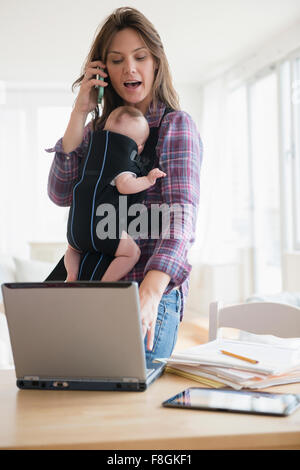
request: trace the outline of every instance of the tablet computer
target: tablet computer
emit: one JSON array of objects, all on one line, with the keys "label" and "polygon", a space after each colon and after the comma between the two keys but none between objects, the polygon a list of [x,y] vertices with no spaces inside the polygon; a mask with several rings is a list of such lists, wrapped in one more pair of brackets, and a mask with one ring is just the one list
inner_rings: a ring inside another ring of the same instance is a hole
[{"label": "tablet computer", "polygon": [[257,414],[279,416],[288,416],[300,406],[300,394],[284,394],[264,392],[248,391],[242,391],[223,389],[214,389],[191,387],[163,402],[162,405],[166,407],[184,408],[217,411]]}]

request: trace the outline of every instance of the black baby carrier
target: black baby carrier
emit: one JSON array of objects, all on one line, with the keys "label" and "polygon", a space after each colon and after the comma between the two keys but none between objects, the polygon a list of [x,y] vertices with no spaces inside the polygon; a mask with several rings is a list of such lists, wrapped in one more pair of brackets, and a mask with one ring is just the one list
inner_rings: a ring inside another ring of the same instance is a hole
[{"label": "black baby carrier", "polygon": [[[119,211],[120,196],[127,198],[126,204],[128,208],[134,204],[143,202],[146,191],[128,195],[121,195],[115,186],[109,184],[120,172],[129,171],[135,173],[138,177],[147,175],[149,171],[157,165],[157,161],[155,149],[157,143],[159,127],[150,128],[150,134],[142,153],[138,155],[136,143],[129,137],[106,130],[99,130],[91,133],[87,156],[82,161],[79,171],[79,176],[73,188],[73,196],[67,226],[67,238],[70,245],[82,252],[79,271],[78,280],[100,280],[112,261],[120,241],[121,229],[128,231],[128,226],[133,218],[126,216],[126,227],[122,222]],[[57,281],[66,279],[67,275],[63,256],[57,265],[45,281]],[[108,236],[104,238],[102,229],[100,235],[98,229],[104,227],[103,222],[107,222],[107,232]],[[172,110],[167,109],[163,117]],[[108,208],[109,216],[104,208]]]},{"label": "black baby carrier", "polygon": [[[136,143],[128,137],[117,133],[102,130],[91,135],[90,149],[80,172],[81,176],[79,180],[74,186],[72,203],[69,214],[67,236],[69,244],[79,251],[86,252],[100,252],[113,257],[119,243],[119,202],[120,194],[115,186],[109,184],[120,172],[130,171],[139,176],[143,175],[142,166],[136,163],[138,155]],[[101,227],[101,221],[104,217],[107,222],[107,238],[100,237],[96,227]],[[126,196],[131,204],[140,199],[141,195],[139,193]],[[108,216],[103,215],[108,211]]]}]

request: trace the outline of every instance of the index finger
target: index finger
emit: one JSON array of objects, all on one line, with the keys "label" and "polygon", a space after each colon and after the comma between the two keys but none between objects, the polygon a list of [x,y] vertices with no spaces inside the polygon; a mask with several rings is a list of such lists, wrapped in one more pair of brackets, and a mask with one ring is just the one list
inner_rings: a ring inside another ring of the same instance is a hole
[{"label": "index finger", "polygon": [[155,333],[155,324],[156,323],[152,324],[151,328],[147,331],[148,335],[147,340],[147,348],[150,352],[153,348],[154,339]]},{"label": "index finger", "polygon": [[90,64],[92,66],[97,67],[97,66],[104,69],[105,67],[106,69],[106,65],[101,61],[97,60],[98,61],[91,61]]}]

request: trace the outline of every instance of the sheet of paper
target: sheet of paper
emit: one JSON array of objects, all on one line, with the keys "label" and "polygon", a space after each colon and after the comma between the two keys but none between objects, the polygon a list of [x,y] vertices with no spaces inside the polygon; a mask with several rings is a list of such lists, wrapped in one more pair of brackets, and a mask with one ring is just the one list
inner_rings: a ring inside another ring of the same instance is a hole
[{"label": "sheet of paper", "polygon": [[[167,362],[170,363],[178,361],[187,363],[196,362],[203,365],[207,365],[219,367],[226,367],[265,374],[275,374],[282,373],[300,365],[300,349],[296,348],[286,347],[283,344],[279,345],[256,343],[235,340],[223,339],[218,339],[207,343],[187,349],[181,352],[174,353]],[[248,362],[222,354],[221,350],[225,350],[235,354],[257,360],[258,364],[252,364]]]},{"label": "sheet of paper", "polygon": [[215,388],[220,387],[220,384],[226,385],[238,390],[242,388],[241,384],[234,382],[222,377],[217,377],[213,374],[202,370],[194,370],[196,369],[187,366],[177,365],[175,366],[167,366],[166,371],[168,372],[172,371],[178,374],[197,381],[204,378],[204,379],[212,381],[209,385]]}]

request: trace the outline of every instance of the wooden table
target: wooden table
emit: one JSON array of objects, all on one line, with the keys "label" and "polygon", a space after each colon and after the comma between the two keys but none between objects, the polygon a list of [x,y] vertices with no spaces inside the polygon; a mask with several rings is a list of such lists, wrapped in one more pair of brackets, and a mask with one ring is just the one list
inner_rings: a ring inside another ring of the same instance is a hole
[{"label": "wooden table", "polygon": [[[300,449],[300,409],[288,417],[278,417],[164,408],[160,405],[164,400],[190,386],[197,386],[196,382],[166,373],[144,392],[100,392],[17,390],[14,371],[0,371],[0,449],[103,449],[112,450],[121,449],[291,449]],[[273,387],[271,391],[300,392],[300,383],[281,387]]]}]

